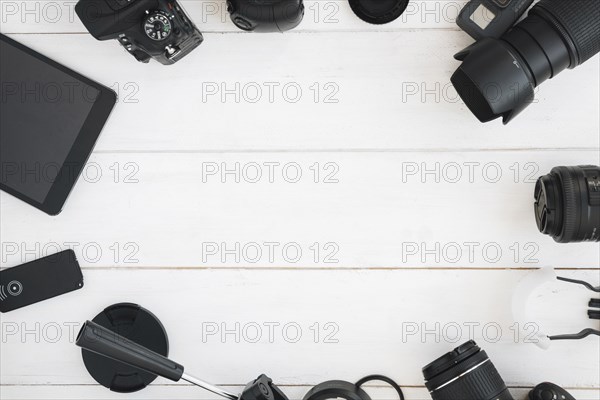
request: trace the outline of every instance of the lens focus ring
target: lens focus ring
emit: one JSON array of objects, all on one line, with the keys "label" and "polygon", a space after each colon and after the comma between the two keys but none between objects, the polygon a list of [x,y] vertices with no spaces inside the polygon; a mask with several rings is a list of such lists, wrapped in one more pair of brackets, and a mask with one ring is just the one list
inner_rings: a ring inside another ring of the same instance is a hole
[{"label": "lens focus ring", "polygon": [[600,19],[598,16],[600,13],[600,1],[596,0],[541,0],[534,8],[533,13],[540,9],[545,11],[555,19],[573,42],[578,54],[578,65],[588,60],[600,51]]}]

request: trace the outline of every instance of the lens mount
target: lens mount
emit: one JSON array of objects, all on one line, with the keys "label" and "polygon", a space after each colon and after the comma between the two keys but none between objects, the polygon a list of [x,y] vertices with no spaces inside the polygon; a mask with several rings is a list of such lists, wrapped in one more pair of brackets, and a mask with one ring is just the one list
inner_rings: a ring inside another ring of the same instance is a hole
[{"label": "lens mount", "polygon": [[534,100],[534,93],[535,81],[526,64],[510,44],[504,41],[490,38],[486,38],[479,41],[454,56],[463,63],[452,76],[451,80],[460,97],[475,116],[482,122],[488,122],[502,116],[504,124],[507,123],[528,106]]}]

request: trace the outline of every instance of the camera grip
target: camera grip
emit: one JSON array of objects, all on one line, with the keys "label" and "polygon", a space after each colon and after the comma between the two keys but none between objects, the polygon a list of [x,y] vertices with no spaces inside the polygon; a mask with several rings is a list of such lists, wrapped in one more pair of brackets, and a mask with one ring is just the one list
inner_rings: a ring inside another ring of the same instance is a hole
[{"label": "camera grip", "polygon": [[173,381],[179,381],[184,373],[184,367],[150,350],[119,335],[114,332],[99,325],[91,321],[87,321],[82,328],[77,337],[76,345],[84,349],[157,375]]}]

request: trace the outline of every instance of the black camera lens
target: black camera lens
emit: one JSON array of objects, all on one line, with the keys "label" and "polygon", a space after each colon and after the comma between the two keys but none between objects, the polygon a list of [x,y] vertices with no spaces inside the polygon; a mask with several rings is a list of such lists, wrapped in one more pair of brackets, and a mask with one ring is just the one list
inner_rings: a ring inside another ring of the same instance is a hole
[{"label": "black camera lens", "polygon": [[469,341],[423,368],[423,372],[427,387],[433,400],[514,400],[500,375],[486,353],[478,347],[474,341]]},{"label": "black camera lens", "polygon": [[600,242],[600,166],[576,166],[574,167],[555,167],[549,174],[539,178],[535,188],[535,215],[538,228],[542,233],[549,235],[557,242],[561,243],[578,242]]},{"label": "black camera lens", "polygon": [[458,93],[468,107],[482,123],[501,117],[506,124],[534,100],[534,88],[567,68],[574,68],[600,52],[600,0],[541,0],[531,10],[526,18],[498,39],[484,38],[456,55],[455,58],[463,62],[451,79]]}]

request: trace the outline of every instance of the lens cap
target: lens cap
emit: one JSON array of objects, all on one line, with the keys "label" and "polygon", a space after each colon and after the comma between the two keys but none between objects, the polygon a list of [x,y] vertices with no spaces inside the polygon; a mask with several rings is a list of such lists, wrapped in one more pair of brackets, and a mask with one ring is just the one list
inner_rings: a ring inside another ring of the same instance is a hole
[{"label": "lens cap", "polygon": [[[94,322],[163,356],[168,356],[168,340],[166,332],[161,322],[149,311],[135,304],[121,303],[107,308],[94,318]],[[155,380],[157,376],[128,365],[82,349],[84,363],[88,371],[97,382],[112,391],[120,393],[129,393],[142,390]]]},{"label": "lens cap", "polygon": [[353,11],[358,17],[367,22],[373,24],[386,24],[395,20],[402,15],[408,6],[409,0],[348,0]]}]

